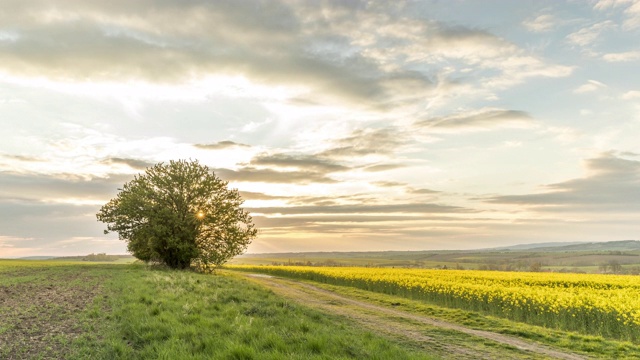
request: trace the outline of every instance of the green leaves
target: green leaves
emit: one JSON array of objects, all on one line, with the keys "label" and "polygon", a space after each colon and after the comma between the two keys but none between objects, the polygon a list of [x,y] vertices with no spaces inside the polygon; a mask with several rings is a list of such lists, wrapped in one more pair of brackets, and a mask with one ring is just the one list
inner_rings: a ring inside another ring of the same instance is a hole
[{"label": "green leaves", "polygon": [[97,214],[97,219],[107,224],[106,232],[113,231],[118,233],[120,239],[127,241],[129,251],[140,260],[164,263],[173,268],[185,268],[191,265],[195,265],[204,270],[221,265],[231,258],[244,252],[257,233],[249,213],[240,207],[243,202],[237,190],[227,188],[228,183],[218,178],[205,166],[200,165],[197,161],[179,160],[156,164],[124,185],[116,197],[103,206]]}]

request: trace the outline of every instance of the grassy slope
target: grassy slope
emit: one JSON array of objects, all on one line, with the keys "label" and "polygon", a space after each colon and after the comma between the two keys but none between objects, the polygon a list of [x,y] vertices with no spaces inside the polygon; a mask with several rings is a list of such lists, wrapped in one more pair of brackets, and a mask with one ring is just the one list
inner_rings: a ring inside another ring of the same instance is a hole
[{"label": "grassy slope", "polygon": [[358,328],[336,317],[294,304],[257,285],[229,276],[211,276],[185,272],[150,269],[135,265],[81,264],[44,261],[0,261],[0,358],[7,359],[87,359],[200,359],[205,358],[228,359],[330,359],[351,358],[374,359],[418,359],[431,358],[415,349],[403,347],[389,340]]}]

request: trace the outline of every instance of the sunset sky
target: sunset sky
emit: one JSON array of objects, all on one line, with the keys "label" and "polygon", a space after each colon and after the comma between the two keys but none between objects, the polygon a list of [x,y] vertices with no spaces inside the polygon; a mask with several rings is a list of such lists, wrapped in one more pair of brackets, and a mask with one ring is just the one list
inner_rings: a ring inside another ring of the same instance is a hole
[{"label": "sunset sky", "polygon": [[184,1],[0,0],[0,257],[126,252],[126,244],[114,234],[105,235],[94,214],[135,174],[155,163],[175,159],[197,159],[240,191],[261,232],[248,252],[467,249],[541,242],[640,239],[640,1],[634,0],[564,1]]}]

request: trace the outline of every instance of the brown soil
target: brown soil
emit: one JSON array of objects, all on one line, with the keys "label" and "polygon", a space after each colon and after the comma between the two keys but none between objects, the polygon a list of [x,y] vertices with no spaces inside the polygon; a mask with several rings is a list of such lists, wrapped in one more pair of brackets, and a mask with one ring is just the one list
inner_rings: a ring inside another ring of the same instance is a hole
[{"label": "brown soil", "polygon": [[[497,358],[506,359],[553,359],[582,360],[587,358],[580,355],[566,352],[514,337],[496,333],[468,328],[460,325],[410,313],[349,298],[309,284],[258,274],[249,274],[251,278],[276,292],[301,304],[306,305],[348,318],[374,331],[416,344],[432,352],[432,354],[443,358],[460,359],[493,359]],[[452,344],[451,339],[456,339],[456,335],[443,336],[443,331],[462,333],[478,341],[461,341]]]},{"label": "brown soil", "polygon": [[[10,360],[39,358],[40,359],[59,359],[63,358],[69,342],[80,335],[81,327],[77,320],[79,313],[86,309],[100,291],[99,287],[73,286],[75,280],[79,285],[90,279],[83,279],[76,273],[70,273],[58,278],[53,278],[45,283],[21,283],[5,286],[0,286],[0,358]],[[2,273],[3,277],[16,275],[11,273]]]}]

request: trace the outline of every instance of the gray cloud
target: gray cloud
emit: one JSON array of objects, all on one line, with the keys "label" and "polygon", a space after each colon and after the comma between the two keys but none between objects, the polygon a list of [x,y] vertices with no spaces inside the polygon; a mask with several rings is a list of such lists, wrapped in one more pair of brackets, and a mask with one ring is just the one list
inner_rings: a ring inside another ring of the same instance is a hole
[{"label": "gray cloud", "polygon": [[391,128],[384,128],[380,129],[358,129],[354,131],[347,137],[336,140],[333,148],[323,151],[318,155],[330,158],[339,158],[359,156],[364,156],[374,154],[381,154],[386,155],[395,153],[406,144],[406,135],[398,130]]},{"label": "gray cloud", "polygon": [[621,158],[612,153],[605,153],[598,157],[586,160],[585,164],[589,172],[588,176],[545,186],[546,192],[534,194],[498,196],[489,198],[484,200],[492,203],[515,204],[530,206],[540,210],[557,211],[619,211],[640,210],[640,162]]},{"label": "gray cloud", "polygon": [[252,208],[248,210],[252,212],[267,214],[281,214],[285,215],[306,214],[352,214],[365,213],[369,214],[382,213],[423,213],[427,214],[436,213],[464,213],[473,212],[473,210],[460,207],[434,204],[410,203],[405,204],[379,205],[366,205],[362,204],[354,205],[313,206],[272,207]]},{"label": "gray cloud", "polygon": [[[453,82],[433,76],[443,60],[449,58],[496,70],[499,77],[504,75],[503,65],[513,63],[511,72],[523,77],[532,75],[555,76],[553,71],[545,71],[541,60],[526,58],[518,47],[484,31],[457,26],[452,27],[430,20],[417,18],[403,3],[371,3],[363,0],[350,2],[242,1],[225,0],[212,2],[171,0],[159,2],[154,0],[95,2],[68,0],[53,7],[45,0],[28,2],[10,1],[2,3],[6,13],[0,15],[1,29],[9,33],[0,42],[0,70],[19,75],[49,77],[66,80],[110,80],[143,79],[154,82],[180,82],[212,74],[240,74],[262,84],[285,84],[303,86],[311,91],[298,101],[320,102],[328,96],[335,100],[381,109],[414,104],[453,87]],[[424,65],[416,68],[417,60]]]},{"label": "gray cloud", "polygon": [[154,163],[136,159],[120,158],[110,158],[106,160],[106,163],[113,164],[123,164],[128,166],[134,169],[141,170],[145,170],[145,169],[154,165]]},{"label": "gray cloud", "polygon": [[[349,56],[336,58],[333,49],[349,45],[349,38],[339,34],[324,34],[319,30],[308,32],[322,25],[323,19],[299,13],[300,7],[282,2],[247,1],[240,4],[234,1],[198,2],[169,1],[161,2],[143,0],[138,2],[116,1],[108,4],[69,1],[53,9],[45,3],[34,2],[30,4],[15,2],[4,8],[14,16],[3,18],[3,24],[15,34],[11,41],[0,41],[0,62],[4,69],[14,73],[47,75],[55,78],[105,80],[133,78],[171,82],[184,80],[196,75],[219,73],[244,74],[266,83],[284,83],[309,84],[321,91],[329,91],[344,97],[362,100],[382,97],[384,92],[378,80],[383,74],[376,63],[356,53]],[[189,19],[189,26],[184,26],[183,19]]]},{"label": "gray cloud", "polygon": [[409,193],[414,194],[434,194],[439,193],[441,192],[429,189],[416,189],[410,188],[406,191]]},{"label": "gray cloud", "polygon": [[406,167],[406,165],[400,164],[377,164],[379,165],[374,165],[365,167],[364,170],[368,172],[380,172],[390,170]]},{"label": "gray cloud", "polygon": [[240,193],[241,197],[245,200],[268,200],[285,199],[286,197],[277,196],[265,194],[266,193],[247,191],[240,191]]},{"label": "gray cloud", "polygon": [[428,128],[436,131],[440,129],[446,130],[451,129],[455,130],[468,129],[485,130],[502,127],[516,127],[531,126],[533,121],[530,115],[526,112],[513,110],[493,109],[481,109],[479,110],[469,111],[442,117],[431,118],[422,120],[415,123],[416,126]]},{"label": "gray cloud", "polygon": [[343,195],[317,196],[295,196],[286,198],[288,204],[293,205],[298,205],[327,206],[338,205],[348,203],[357,203],[355,204],[374,202],[375,200],[370,194],[362,193],[353,193],[355,194]]},{"label": "gray cloud", "polygon": [[264,154],[257,156],[250,161],[250,165],[283,167],[293,167],[309,171],[314,171],[324,173],[329,173],[349,170],[349,168],[332,161],[313,155],[308,155],[268,154]]},{"label": "gray cloud", "polygon": [[311,224],[355,223],[362,223],[415,222],[424,221],[447,222],[454,223],[459,221],[459,219],[451,216],[429,216],[421,215],[417,216],[397,215],[351,215],[347,217],[343,215],[316,215],[312,216],[295,216],[277,217],[255,216],[253,218],[258,226],[271,228],[278,227],[296,227]]},{"label": "gray cloud", "polygon": [[87,179],[72,175],[49,176],[40,174],[23,174],[4,172],[0,172],[0,198],[11,199],[30,199],[40,201],[42,200],[47,201],[69,198],[89,200],[106,200],[117,193],[117,188],[122,186],[126,181],[131,180],[132,175],[112,175],[108,177]]},{"label": "gray cloud", "polygon": [[38,201],[10,200],[0,198],[0,248],[4,244],[9,247],[8,253],[21,248],[27,248],[30,254],[54,255],[77,254],[85,254],[99,252],[124,253],[125,246],[123,242],[103,234],[104,225],[96,221],[95,214],[100,206],[46,203]]},{"label": "gray cloud", "polygon": [[31,156],[27,156],[11,154],[0,154],[0,157],[7,159],[20,161],[21,162],[39,162],[43,161],[42,159],[35,157]]},{"label": "gray cloud", "polygon": [[194,146],[197,148],[211,150],[218,150],[237,147],[250,147],[250,145],[248,145],[226,140],[228,141],[221,141],[216,143],[210,144],[195,144]]},{"label": "gray cloud", "polygon": [[408,185],[405,183],[390,181],[375,181],[377,182],[372,182],[372,184],[377,186],[384,187],[402,187]]},{"label": "gray cloud", "polygon": [[277,183],[281,183],[285,184],[290,183],[298,183],[302,184],[315,183],[335,183],[336,181],[321,174],[315,172],[301,171],[286,171],[282,172],[269,169],[258,169],[251,167],[246,167],[238,170],[222,169],[214,169],[214,171],[218,176],[224,180],[233,181],[258,182]]}]

